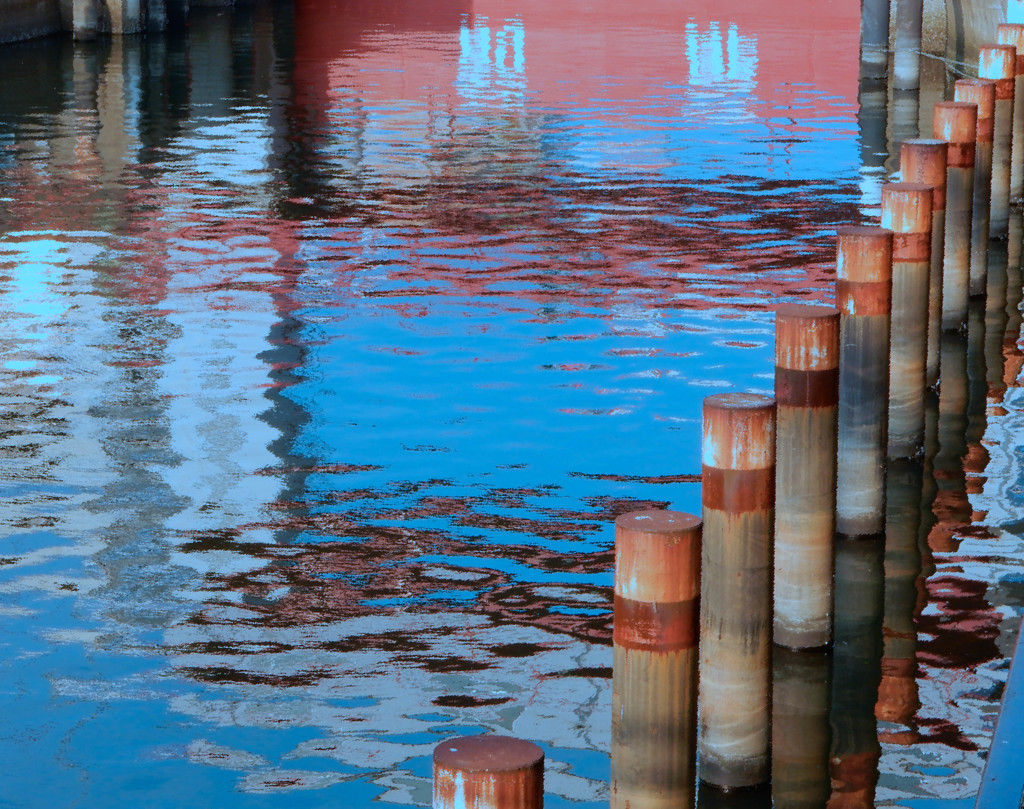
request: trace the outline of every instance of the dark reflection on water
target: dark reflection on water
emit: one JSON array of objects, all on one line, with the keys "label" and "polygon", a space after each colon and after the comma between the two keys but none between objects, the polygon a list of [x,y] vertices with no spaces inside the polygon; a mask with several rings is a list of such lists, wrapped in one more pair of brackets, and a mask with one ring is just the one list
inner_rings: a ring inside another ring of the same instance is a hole
[{"label": "dark reflection on water", "polygon": [[[47,40],[0,49],[0,406],[5,536],[0,547],[0,617],[5,623],[2,673],[10,721],[0,729],[11,805],[107,806],[112,798],[176,807],[184,794],[231,806],[285,791],[292,805],[429,804],[430,750],[447,735],[494,730],[534,739],[547,749],[550,805],[607,804],[612,519],[636,507],[699,508],[699,402],[709,392],[771,389],[772,306],[779,300],[831,301],[834,226],[870,216],[884,172],[887,122],[899,119],[883,87],[857,89],[857,4],[810,4],[797,15],[760,0],[681,14],[675,3],[335,3],[196,11],[186,35],[84,44]],[[946,336],[933,448],[924,469],[891,479],[902,521],[884,541],[842,546],[838,569],[843,594],[833,657],[778,656],[776,725],[801,729],[778,743],[776,802],[797,807],[846,800],[966,799],[975,787],[1010,644],[1005,625],[1018,610],[1016,454],[992,427],[1019,419],[1020,315],[1014,303],[973,314],[970,334]],[[701,792],[705,805],[771,803],[768,790],[738,798]],[[1006,289],[1019,288],[1019,256],[1006,262]]]}]

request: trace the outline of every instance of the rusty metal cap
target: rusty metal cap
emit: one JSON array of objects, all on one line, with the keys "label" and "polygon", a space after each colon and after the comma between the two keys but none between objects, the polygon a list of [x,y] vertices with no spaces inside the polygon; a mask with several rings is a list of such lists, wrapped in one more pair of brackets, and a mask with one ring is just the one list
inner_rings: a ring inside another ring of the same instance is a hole
[{"label": "rusty metal cap", "polygon": [[981,45],[979,52],[979,78],[997,80],[1014,79],[1016,71],[1016,47],[1011,44],[990,44]]},{"label": "rusty metal cap", "polygon": [[845,226],[837,229],[837,281],[858,284],[889,284],[891,280],[893,233],[887,229],[875,226]]},{"label": "rusty metal cap", "polygon": [[434,765],[450,770],[468,772],[499,772],[525,770],[543,763],[545,753],[539,746],[531,742],[512,737],[492,735],[475,735],[450,739],[439,744],[434,748],[433,759]]},{"label": "rusty metal cap", "polygon": [[650,509],[626,513],[616,518],[614,592],[619,596],[636,601],[649,602],[678,602],[695,599],[699,595],[702,522],[698,516],[678,511]]},{"label": "rusty metal cap", "polygon": [[[824,371],[838,367],[840,311],[834,307],[800,304],[783,304],[776,308],[776,368],[800,371]],[[776,398],[781,402],[777,377]]]},{"label": "rusty metal cap", "polygon": [[721,469],[762,469],[774,466],[775,452],[776,401],[773,397],[750,393],[724,393],[705,397],[703,404],[703,427],[702,460],[703,466]]},{"label": "rusty metal cap", "polygon": [[978,107],[976,103],[963,101],[945,101],[935,103],[933,117],[933,135],[952,144],[973,144],[977,136],[977,129]]},{"label": "rusty metal cap", "polygon": [[892,230],[894,234],[931,232],[933,186],[918,183],[889,183],[883,185],[881,189],[882,214],[881,219],[882,226]]},{"label": "rusty metal cap", "polygon": [[996,83],[990,79],[981,78],[977,79],[957,79],[954,84],[954,100],[973,103],[978,106],[977,120],[989,119],[993,118],[996,95]]}]

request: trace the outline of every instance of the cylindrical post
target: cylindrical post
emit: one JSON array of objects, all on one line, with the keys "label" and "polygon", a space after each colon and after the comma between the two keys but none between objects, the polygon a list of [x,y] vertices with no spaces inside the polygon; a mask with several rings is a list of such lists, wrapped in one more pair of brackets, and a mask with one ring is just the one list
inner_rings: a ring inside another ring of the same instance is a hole
[{"label": "cylindrical post", "polygon": [[976,104],[961,102],[940,102],[934,106],[934,137],[948,142],[945,227],[942,279],[942,312],[941,325],[944,330],[958,330],[966,325],[969,294],[972,222],[978,108]]},{"label": "cylindrical post", "polygon": [[939,335],[941,328],[942,296],[942,276],[945,224],[947,160],[948,144],[941,140],[916,139],[904,142],[901,148],[901,178],[904,182],[928,185],[933,188],[933,194],[928,303],[928,330],[926,382],[929,387],[937,384],[939,376]]},{"label": "cylindrical post", "polygon": [[1011,160],[1010,198],[1014,200],[1020,199],[1024,193],[1024,24],[1016,23],[1004,23],[997,26],[997,41],[1001,44],[1014,46],[1016,51]]},{"label": "cylindrical post", "polygon": [[886,455],[889,384],[891,281],[893,233],[878,227],[850,227],[838,228],[836,304],[840,312],[840,353],[838,431],[836,525],[838,533],[849,536],[880,535],[884,528],[885,492],[884,472]]},{"label": "cylindrical post", "polygon": [[543,809],[543,787],[544,753],[540,747],[530,742],[506,736],[477,735],[450,739],[436,746],[433,755],[433,809]]},{"label": "cylindrical post", "polygon": [[645,510],[623,514],[616,519],[613,648],[611,771],[611,808],[616,809],[663,809],[693,805],[695,793],[696,712],[701,546],[701,521],[696,516],[676,511]]},{"label": "cylindrical post", "polygon": [[981,47],[979,54],[979,78],[995,81],[995,101],[993,125],[993,141],[990,236],[996,238],[1005,238],[1007,234],[1010,195],[1012,135],[1016,66],[1016,49],[1011,45],[997,45],[989,44]]},{"label": "cylindrical post", "polygon": [[913,457],[922,449],[924,441],[924,397],[926,383],[927,335],[932,206],[932,188],[926,185],[907,183],[890,183],[882,187],[882,226],[893,231],[892,302],[890,341],[889,411],[887,457]]},{"label": "cylindrical post", "polygon": [[894,87],[900,89],[917,89],[920,83],[920,56],[923,20],[923,0],[899,0],[896,6],[893,67],[894,77]]},{"label": "cylindrical post", "polygon": [[888,68],[889,31],[890,23],[890,0],[861,0],[861,62],[860,71],[863,78],[884,78]]},{"label": "cylindrical post", "polygon": [[954,84],[955,100],[976,104],[978,108],[976,136],[969,293],[972,297],[983,295],[986,287],[987,257],[990,221],[993,136],[995,97],[995,83],[988,80],[978,79],[959,79]]},{"label": "cylindrical post", "polygon": [[839,311],[829,307],[789,304],[776,309],[776,348],[775,393],[777,404],[774,607],[774,643],[796,649],[823,647],[832,641],[832,584],[835,523],[837,422],[839,364]]},{"label": "cylindrical post", "polygon": [[772,552],[776,408],[773,398],[754,394],[717,394],[703,400],[702,489],[704,532],[701,598],[698,752],[700,780],[720,788],[729,789],[768,783],[770,776],[770,697],[772,629]]}]

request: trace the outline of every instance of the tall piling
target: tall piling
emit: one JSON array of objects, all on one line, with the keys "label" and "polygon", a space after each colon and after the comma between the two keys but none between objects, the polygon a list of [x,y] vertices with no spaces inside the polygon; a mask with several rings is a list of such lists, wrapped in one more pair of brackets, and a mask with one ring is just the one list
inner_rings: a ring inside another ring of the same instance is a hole
[{"label": "tall piling", "polygon": [[928,307],[926,383],[930,387],[937,384],[939,376],[939,335],[941,328],[942,298],[942,278],[944,247],[948,142],[926,138],[903,142],[900,155],[901,176],[902,182],[917,183],[931,186],[933,190]]},{"label": "tall piling", "polygon": [[979,78],[995,81],[995,99],[993,125],[993,141],[990,228],[990,237],[1004,239],[1007,235],[1011,179],[1012,130],[1013,126],[1016,67],[1016,48],[1011,45],[988,44],[981,47],[979,54]]},{"label": "tall piling", "polygon": [[776,407],[773,398],[754,394],[717,394],[703,400],[702,489],[704,532],[701,597],[698,752],[700,780],[723,790],[764,785],[770,780],[770,698],[772,631],[772,564]]},{"label": "tall piling", "polygon": [[848,536],[880,535],[884,527],[885,493],[884,474],[888,429],[891,281],[893,242],[893,232],[877,227],[849,226],[837,230],[837,264],[836,305],[840,312],[840,351],[838,429],[836,527],[838,533]]},{"label": "tall piling", "polygon": [[932,187],[927,185],[907,183],[890,183],[882,187],[882,226],[893,232],[892,295],[890,346],[888,443],[887,458],[915,457],[924,446],[924,396],[926,385],[927,336],[931,232],[932,228]]},{"label": "tall piling", "polygon": [[775,392],[777,408],[774,587],[774,643],[794,649],[819,648],[832,642],[832,587],[835,514],[840,312],[830,307],[789,304],[776,309],[776,347]]},{"label": "tall piling", "polygon": [[899,0],[896,6],[895,32],[893,46],[893,86],[898,89],[917,89],[920,84],[920,57],[923,21],[923,0]]},{"label": "tall piling", "polygon": [[947,142],[946,197],[941,300],[941,328],[947,330],[956,330],[966,326],[969,294],[975,161],[978,107],[975,103],[955,102],[940,102],[934,106],[933,128],[934,137]]},{"label": "tall piling", "polygon": [[995,83],[988,80],[980,79],[958,79],[954,86],[955,100],[976,104],[978,109],[976,132],[971,249],[969,280],[969,294],[974,297],[983,295],[986,287],[987,261],[990,221],[993,136],[995,97]]},{"label": "tall piling", "polygon": [[505,736],[477,735],[450,739],[437,745],[433,754],[433,809],[543,809],[543,788],[544,754],[540,747],[528,741]]},{"label": "tall piling", "polygon": [[890,22],[890,0],[863,0],[861,4],[861,26],[860,73],[862,78],[876,79],[885,77],[888,69],[889,34]]},{"label": "tall piling", "polygon": [[1019,200],[1024,194],[1024,24],[1016,23],[1004,23],[997,26],[997,41],[1001,44],[1011,45],[1016,49],[1011,157],[1010,200]]},{"label": "tall piling", "polygon": [[611,809],[663,809],[693,805],[695,797],[696,714],[701,548],[701,521],[697,516],[675,511],[647,510],[623,514],[616,519],[613,642],[611,773]]}]

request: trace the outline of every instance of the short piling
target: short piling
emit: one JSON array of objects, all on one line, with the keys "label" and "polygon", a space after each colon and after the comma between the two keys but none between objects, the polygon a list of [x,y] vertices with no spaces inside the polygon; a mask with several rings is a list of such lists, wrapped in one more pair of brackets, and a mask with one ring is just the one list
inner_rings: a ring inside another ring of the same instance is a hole
[{"label": "short piling", "polygon": [[450,739],[436,746],[433,755],[433,809],[543,809],[543,788],[544,754],[540,747],[528,741],[505,736],[477,735]]},{"label": "short piling", "polygon": [[994,107],[990,229],[990,238],[1006,239],[1007,234],[1011,180],[1012,130],[1013,127],[1016,65],[1016,48],[1011,45],[988,44],[981,47],[979,54],[979,78],[995,81],[995,103]]},{"label": "short piling", "polygon": [[840,312],[840,356],[838,424],[836,528],[838,533],[847,536],[880,535],[884,528],[885,494],[884,470],[886,453],[889,388],[888,366],[890,350],[891,277],[893,244],[893,232],[878,227],[846,226],[837,230],[837,264],[836,305]]},{"label": "short piling", "polygon": [[942,298],[942,278],[944,247],[948,143],[941,140],[916,139],[903,142],[901,147],[900,164],[902,182],[928,184],[933,190],[930,269],[929,274],[926,384],[930,387],[937,385],[939,374],[939,335],[941,328]]},{"label": "short piling", "polygon": [[746,788],[768,783],[770,776],[770,705],[772,625],[772,564],[776,407],[773,398],[754,394],[717,394],[703,400],[702,489],[704,531],[701,596],[698,752],[700,780],[721,789]]},{"label": "short piling", "polygon": [[661,809],[694,805],[695,789],[697,666],[701,549],[701,521],[697,516],[675,511],[647,510],[623,514],[616,519],[613,648],[611,771],[611,809]]},{"label": "short piling", "polygon": [[835,522],[837,426],[839,364],[839,311],[829,307],[789,304],[776,309],[776,350],[775,389],[777,417],[774,584],[774,642],[792,649],[809,649],[829,645],[832,635],[832,587]]},{"label": "short piling", "polygon": [[882,226],[893,231],[892,302],[890,345],[888,447],[887,458],[915,457],[924,446],[924,394],[926,387],[927,334],[931,234],[932,230],[932,187],[927,185],[907,183],[890,183],[882,187]]},{"label": "short piling", "polygon": [[976,104],[961,102],[940,102],[934,106],[933,131],[934,137],[947,142],[946,198],[941,301],[941,327],[945,330],[958,330],[966,326],[969,294],[972,222],[978,108]]},{"label": "short piling", "polygon": [[970,270],[969,277],[969,295],[982,296],[986,290],[987,258],[990,224],[992,161],[995,96],[995,83],[988,80],[978,79],[959,79],[954,84],[955,100],[976,104],[978,109],[976,134]]},{"label": "short piling", "polygon": [[1019,200],[1024,194],[1024,24],[1016,23],[1004,23],[997,26],[997,41],[1001,44],[1011,45],[1016,49],[1012,135],[1010,193],[1011,200]]}]

